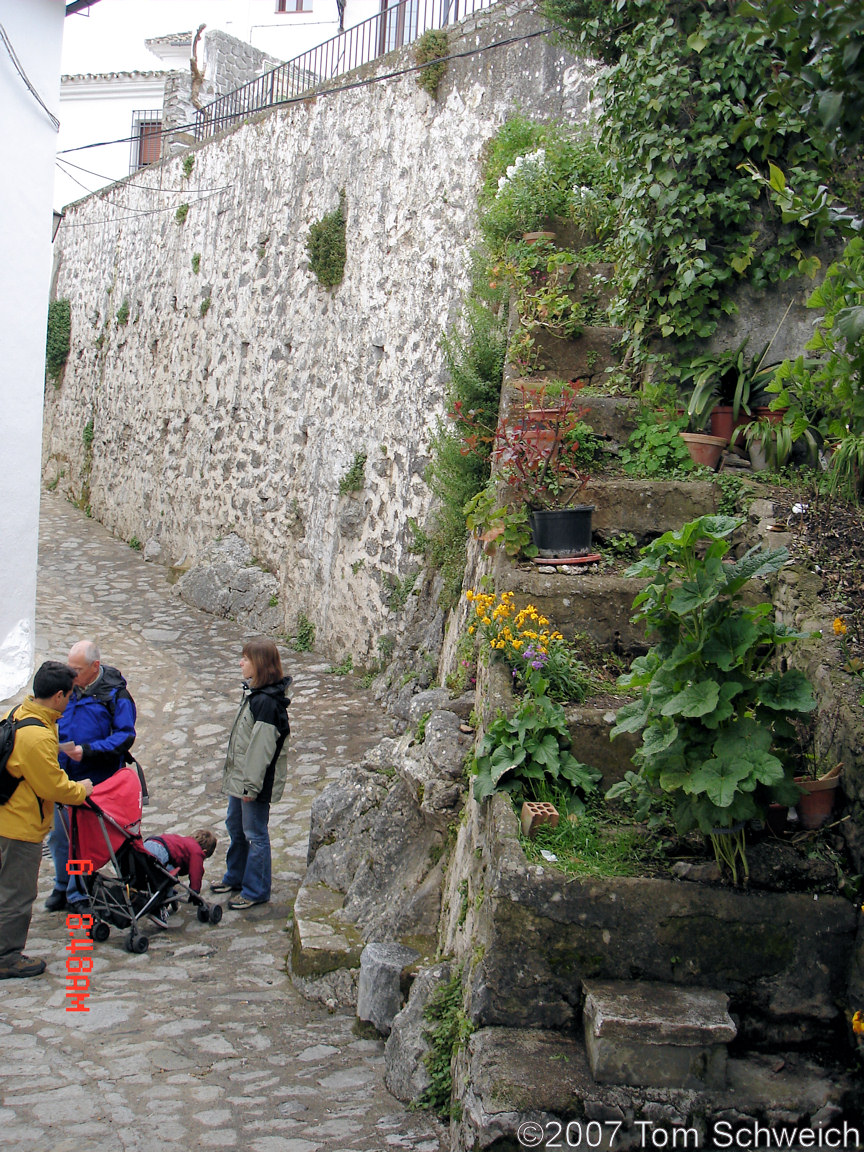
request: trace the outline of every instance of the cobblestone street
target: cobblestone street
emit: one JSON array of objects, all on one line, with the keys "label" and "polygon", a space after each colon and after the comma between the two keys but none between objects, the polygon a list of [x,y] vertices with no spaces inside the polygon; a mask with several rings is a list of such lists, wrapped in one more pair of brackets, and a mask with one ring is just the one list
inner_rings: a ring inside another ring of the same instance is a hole
[{"label": "cobblestone street", "polygon": [[[386,732],[386,720],[372,699],[347,677],[331,675],[315,656],[282,651],[293,678],[288,787],[271,814],[274,888],[273,901],[244,913],[227,911],[218,927],[201,923],[185,903],[164,932],[152,927],[148,953],[128,954],[120,930],[95,947],[88,1013],[65,1012],[65,916],[42,908],[52,886],[50,860],[43,861],[27,952],[49,962],[44,977],[3,982],[0,1027],[4,1055],[0,1145],[23,1152],[170,1152],[200,1148],[235,1148],[259,1152],[375,1152],[397,1147],[437,1152],[440,1138],[424,1113],[409,1113],[383,1086],[383,1043],[355,1033],[353,1016],[304,1001],[285,974],[285,956],[290,946],[290,907],[304,870],[310,805],[318,792]],[[37,665],[45,658],[64,659],[73,641],[96,639],[105,662],[123,671],[138,708],[138,737],[134,751],[145,770],[151,797],[142,822],[145,833],[184,832],[210,826],[220,839],[204,880],[221,879],[227,843],[220,779],[228,732],[239,701],[239,653],[244,634],[238,625],[198,613],[174,595],[164,573],[56,495],[43,495],[37,616]]]}]

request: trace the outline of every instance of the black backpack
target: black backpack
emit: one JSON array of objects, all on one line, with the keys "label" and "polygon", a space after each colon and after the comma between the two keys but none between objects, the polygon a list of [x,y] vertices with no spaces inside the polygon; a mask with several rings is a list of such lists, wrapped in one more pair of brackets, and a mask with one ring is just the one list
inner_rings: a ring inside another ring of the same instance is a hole
[{"label": "black backpack", "polygon": [[17,720],[15,718],[16,708],[9,715],[0,722],[0,805],[5,805],[13,795],[22,778],[13,776],[8,770],[7,763],[14,749],[15,737],[19,728],[27,726],[38,725],[46,727],[41,721],[33,717]]}]

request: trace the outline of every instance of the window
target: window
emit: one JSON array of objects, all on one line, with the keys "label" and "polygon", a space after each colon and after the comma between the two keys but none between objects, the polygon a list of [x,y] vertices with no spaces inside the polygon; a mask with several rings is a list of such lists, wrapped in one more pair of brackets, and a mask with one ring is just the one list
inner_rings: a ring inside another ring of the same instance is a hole
[{"label": "window", "polygon": [[130,174],[146,166],[160,160],[162,139],[162,122],[160,109],[151,111],[137,111],[133,113],[131,136]]},{"label": "window", "polygon": [[312,0],[276,0],[276,13],[283,13],[308,12],[312,12]]}]

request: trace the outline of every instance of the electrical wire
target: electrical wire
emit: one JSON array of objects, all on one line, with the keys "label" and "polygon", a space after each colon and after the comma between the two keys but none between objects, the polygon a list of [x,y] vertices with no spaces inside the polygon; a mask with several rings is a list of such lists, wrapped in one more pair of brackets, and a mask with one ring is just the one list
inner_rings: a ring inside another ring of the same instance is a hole
[{"label": "electrical wire", "polygon": [[[156,187],[149,185],[135,183],[127,179],[123,184],[124,188],[136,188],[144,191],[163,192],[167,194],[208,193],[222,190],[234,186],[228,185],[219,188],[194,187],[172,188]],[[65,165],[84,173],[106,181],[110,185],[118,182],[118,178],[105,175],[83,167],[65,158],[61,159],[58,152],[56,161],[57,165]]]},{"label": "electrical wire", "polygon": [[50,119],[56,131],[60,129],[60,121],[49,109],[27,76],[15,52],[4,26],[0,23],[0,38],[15,68],[28,90]]},{"label": "electrical wire", "polygon": [[[101,220],[93,221],[69,222],[68,217],[64,221],[63,226],[64,230],[72,228],[90,227],[98,225],[117,223],[166,212],[176,212],[178,206],[172,204],[160,208],[137,210],[128,205],[119,205],[128,211],[129,215],[105,218]],[[223,188],[188,202],[189,208],[217,196],[221,195],[223,191],[234,186],[230,185]]]}]

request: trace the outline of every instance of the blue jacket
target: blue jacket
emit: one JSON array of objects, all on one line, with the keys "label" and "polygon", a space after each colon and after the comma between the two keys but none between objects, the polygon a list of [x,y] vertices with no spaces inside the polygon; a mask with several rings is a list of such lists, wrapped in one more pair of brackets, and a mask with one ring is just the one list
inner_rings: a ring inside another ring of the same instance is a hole
[{"label": "blue jacket", "polygon": [[117,669],[102,664],[100,676],[93,684],[82,690],[76,687],[70,700],[58,723],[59,743],[70,741],[82,746],[83,754],[80,763],[72,760],[62,752],[58,755],[60,765],[72,780],[91,779],[94,784],[100,783],[112,775],[126,762],[126,755],[135,741],[136,707],[126,687],[126,681]]}]

